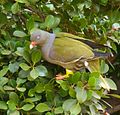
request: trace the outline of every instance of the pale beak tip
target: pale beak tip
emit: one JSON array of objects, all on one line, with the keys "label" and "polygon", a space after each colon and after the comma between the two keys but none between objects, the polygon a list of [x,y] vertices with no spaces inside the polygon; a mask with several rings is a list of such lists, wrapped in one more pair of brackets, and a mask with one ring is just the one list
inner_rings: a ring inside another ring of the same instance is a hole
[{"label": "pale beak tip", "polygon": [[30,45],[30,49],[32,49],[34,47],[31,43]]}]

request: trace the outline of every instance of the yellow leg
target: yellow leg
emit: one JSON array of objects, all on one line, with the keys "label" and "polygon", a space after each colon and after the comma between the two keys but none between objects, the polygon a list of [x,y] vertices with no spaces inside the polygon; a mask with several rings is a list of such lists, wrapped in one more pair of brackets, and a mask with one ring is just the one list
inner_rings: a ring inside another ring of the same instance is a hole
[{"label": "yellow leg", "polygon": [[73,71],[66,69],[66,74],[65,75],[61,75],[61,74],[56,75],[56,80],[61,80],[65,78],[68,78],[70,74],[71,76],[73,73]]}]

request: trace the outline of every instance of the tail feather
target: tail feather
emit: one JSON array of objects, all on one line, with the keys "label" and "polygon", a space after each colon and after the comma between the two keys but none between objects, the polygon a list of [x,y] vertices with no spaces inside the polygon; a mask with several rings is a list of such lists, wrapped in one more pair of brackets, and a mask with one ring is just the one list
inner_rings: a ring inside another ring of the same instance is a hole
[{"label": "tail feather", "polygon": [[111,56],[111,53],[107,53],[99,52],[94,51],[95,58],[96,57],[107,58]]}]

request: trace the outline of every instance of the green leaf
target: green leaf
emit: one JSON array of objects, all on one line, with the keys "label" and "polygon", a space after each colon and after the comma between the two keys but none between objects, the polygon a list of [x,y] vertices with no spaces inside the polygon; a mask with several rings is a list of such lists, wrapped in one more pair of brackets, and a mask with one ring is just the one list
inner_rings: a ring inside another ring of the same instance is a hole
[{"label": "green leaf", "polygon": [[7,115],[20,115],[20,112],[16,110],[13,111],[9,110],[7,111]]},{"label": "green leaf", "polygon": [[23,38],[24,37],[28,35],[26,33],[22,31],[17,30],[15,31],[14,31],[13,35],[17,37]]},{"label": "green leaf", "polygon": [[35,89],[30,89],[28,92],[28,96],[33,97],[35,94]]},{"label": "green leaf", "polygon": [[88,90],[87,93],[87,100],[89,100],[93,97],[92,96],[93,91],[92,90]]},{"label": "green leaf", "polygon": [[95,87],[97,84],[96,85],[97,82],[95,77],[90,77],[88,81],[89,86],[91,87]]},{"label": "green leaf", "polygon": [[10,92],[9,97],[10,101],[11,99],[16,105],[18,103],[19,99],[18,95],[14,92]]},{"label": "green leaf", "polygon": [[21,70],[18,75],[20,79],[21,78],[27,78],[29,75],[30,71],[27,71]]},{"label": "green leaf", "polygon": [[78,102],[77,104],[73,105],[71,109],[70,110],[71,115],[77,115],[81,112],[81,108]]},{"label": "green leaf", "polygon": [[81,103],[82,103],[86,101],[87,97],[87,93],[85,89],[84,88],[76,87],[75,86],[76,96],[76,97],[80,104]]},{"label": "green leaf", "polygon": [[2,55],[10,55],[11,53],[11,51],[9,50],[3,49],[1,52]]},{"label": "green leaf", "polygon": [[34,79],[36,79],[39,75],[39,71],[35,68],[34,67],[32,71],[31,69],[30,76]]},{"label": "green leaf", "polygon": [[26,50],[24,50],[23,54],[23,58],[29,63],[31,63],[31,58],[30,53]]},{"label": "green leaf", "polygon": [[35,86],[34,90],[38,93],[41,93],[45,91],[45,88],[43,83],[39,83]]},{"label": "green leaf", "polygon": [[24,104],[26,105],[22,106],[21,110],[22,109],[25,111],[29,111],[34,108],[34,104]]},{"label": "green leaf", "polygon": [[15,0],[16,2],[23,3],[30,3],[26,0]]},{"label": "green leaf", "polygon": [[96,115],[96,111],[95,113],[96,110],[94,106],[95,105],[89,105],[90,110],[91,114],[92,115]]},{"label": "green leaf", "polygon": [[37,66],[36,68],[39,73],[39,76],[43,76],[41,77],[46,76],[48,75],[48,72],[45,66],[39,65],[41,66]]},{"label": "green leaf", "polygon": [[9,64],[9,68],[10,72],[15,73],[19,68],[19,63],[17,62],[13,63],[11,63]]},{"label": "green leaf", "polygon": [[8,78],[4,77],[0,77],[0,86],[2,86],[6,84],[7,82],[8,84]]},{"label": "green leaf", "polygon": [[60,22],[60,18],[59,17],[55,17],[54,19],[54,23],[53,27],[54,27],[58,26]]},{"label": "green leaf", "polygon": [[117,90],[117,87],[113,80],[109,78],[104,78],[105,80],[108,84],[111,90]]},{"label": "green leaf", "polygon": [[76,104],[77,100],[75,99],[68,99],[66,100],[65,100],[62,107],[64,111],[71,111],[69,110],[73,107],[72,106]]},{"label": "green leaf", "polygon": [[36,107],[35,109],[40,112],[45,112],[50,110],[49,106],[47,104],[43,103],[39,103]]},{"label": "green leaf", "polygon": [[69,90],[69,95],[74,98],[75,98],[76,94],[75,89],[74,91],[73,87],[70,87]]},{"label": "green leaf", "polygon": [[15,14],[19,12],[20,11],[20,7],[18,3],[19,2],[17,2],[13,4],[11,8],[12,13]]},{"label": "green leaf", "polygon": [[26,27],[28,31],[29,31],[33,29],[34,27],[34,21],[33,17],[31,17],[27,20]]},{"label": "green leaf", "polygon": [[106,95],[110,96],[120,99],[120,95],[116,94],[108,94]]},{"label": "green leaf", "polygon": [[0,101],[0,109],[5,110],[9,109],[8,108],[7,105],[5,101]]},{"label": "green leaf", "polygon": [[101,65],[100,69],[102,74],[107,73],[109,69],[109,67],[105,62],[103,59],[101,62]]},{"label": "green leaf", "polygon": [[16,105],[13,100],[9,100],[7,103],[10,110],[16,110]]},{"label": "green leaf", "polygon": [[40,61],[41,57],[41,52],[38,50],[34,50],[31,55],[32,55],[32,61],[34,64],[34,65],[38,62]]},{"label": "green leaf", "polygon": [[26,82],[26,79],[17,78],[17,81],[16,79],[17,86],[18,86]]},{"label": "green leaf", "polygon": [[4,86],[4,90],[13,91],[15,90],[13,87],[6,85]]},{"label": "green leaf", "polygon": [[0,77],[3,77],[8,71],[8,67],[4,67],[1,71],[0,69]]},{"label": "green leaf", "polygon": [[69,87],[67,81],[59,80],[55,81],[59,84],[61,84],[59,85],[63,88],[62,89],[66,91],[66,89],[67,91]]},{"label": "green leaf", "polygon": [[8,20],[7,19],[7,15],[3,14],[5,13],[0,12],[0,17],[3,17],[1,18],[0,19],[0,28],[5,24],[6,24]]},{"label": "green leaf", "polygon": [[21,63],[19,66],[25,71],[30,70],[28,69],[32,68],[25,63]]},{"label": "green leaf", "polygon": [[54,113],[57,114],[62,114],[63,112],[63,108],[61,107],[57,107],[56,109],[55,107]]},{"label": "green leaf", "polygon": [[20,47],[17,47],[17,51],[15,53],[19,56],[23,56],[24,48]]},{"label": "green leaf", "polygon": [[51,29],[54,25],[54,20],[55,22],[54,17],[55,16],[49,15],[48,15],[45,20],[45,24],[47,28]]},{"label": "green leaf", "polygon": [[26,90],[26,88],[22,87],[16,87],[17,90],[21,92],[25,92]]},{"label": "green leaf", "polygon": [[69,83],[77,83],[79,81],[80,77],[80,72],[76,72],[73,76],[72,76],[67,79],[71,82]]}]

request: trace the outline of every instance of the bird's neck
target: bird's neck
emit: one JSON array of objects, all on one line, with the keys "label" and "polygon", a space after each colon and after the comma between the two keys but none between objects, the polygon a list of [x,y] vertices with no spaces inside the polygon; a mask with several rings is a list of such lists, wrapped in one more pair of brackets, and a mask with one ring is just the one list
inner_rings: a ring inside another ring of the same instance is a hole
[{"label": "bird's neck", "polygon": [[55,34],[53,34],[51,33],[48,39],[44,45],[42,47],[43,56],[48,62],[49,60],[48,61],[49,57],[50,50],[52,46],[55,39]]}]

